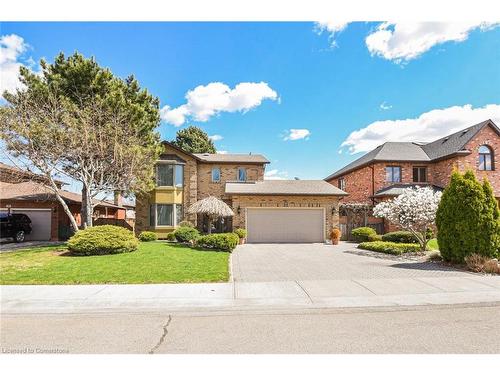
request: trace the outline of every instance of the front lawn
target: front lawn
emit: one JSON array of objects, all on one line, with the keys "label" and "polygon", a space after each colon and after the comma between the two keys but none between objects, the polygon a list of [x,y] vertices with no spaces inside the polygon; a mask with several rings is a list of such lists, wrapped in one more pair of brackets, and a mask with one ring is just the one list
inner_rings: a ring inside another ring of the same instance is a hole
[{"label": "front lawn", "polygon": [[228,281],[228,262],[230,253],[195,249],[179,244],[171,244],[163,242],[140,243],[139,250],[129,253],[95,256],[72,256],[68,254],[64,246],[43,247],[27,250],[0,254],[0,284],[91,284],[124,283],[136,284],[151,283],[183,283]]}]

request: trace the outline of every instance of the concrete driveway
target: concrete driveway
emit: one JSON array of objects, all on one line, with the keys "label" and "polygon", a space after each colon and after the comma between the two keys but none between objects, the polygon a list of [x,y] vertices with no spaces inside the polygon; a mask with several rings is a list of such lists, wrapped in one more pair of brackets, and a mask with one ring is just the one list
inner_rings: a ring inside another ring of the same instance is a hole
[{"label": "concrete driveway", "polygon": [[319,244],[246,244],[238,247],[232,254],[232,272],[234,281],[239,282],[299,281],[312,280],[386,279],[442,277],[465,277],[468,273],[441,265],[437,263],[429,262],[422,258],[418,259],[410,259],[357,249],[354,243],[341,242],[338,246]]}]

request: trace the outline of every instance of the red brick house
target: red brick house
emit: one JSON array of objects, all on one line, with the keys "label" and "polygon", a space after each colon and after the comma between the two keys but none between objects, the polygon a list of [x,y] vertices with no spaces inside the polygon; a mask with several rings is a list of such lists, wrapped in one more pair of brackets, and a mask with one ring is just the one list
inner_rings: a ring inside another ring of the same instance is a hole
[{"label": "red brick house", "polygon": [[[32,233],[25,238],[29,240],[55,240],[68,238],[71,232],[70,220],[51,189],[46,185],[47,181],[43,176],[8,165],[0,163],[0,211],[12,211],[27,214],[32,221]],[[125,222],[127,210],[131,210],[129,206],[98,200],[94,212],[94,219],[96,224],[114,224],[119,226],[118,222]],[[80,194],[67,191],[62,189],[63,182],[57,180],[56,184],[60,188],[59,192],[67,204],[78,225],[82,224],[80,214],[82,198]]]},{"label": "red brick house", "polygon": [[[349,194],[342,202],[366,203],[372,206],[382,200],[399,195],[404,188],[415,186],[430,186],[437,190],[443,189],[449,181],[452,172],[455,168],[462,172],[468,169],[473,170],[479,180],[487,178],[492,185],[496,198],[500,201],[500,171],[498,167],[500,150],[500,130],[497,125],[490,120],[485,121],[429,143],[407,142],[386,142],[344,167],[325,178],[326,181],[340,188]],[[369,223],[377,223],[377,218],[369,218]],[[345,218],[341,217],[340,222],[345,223]]]}]

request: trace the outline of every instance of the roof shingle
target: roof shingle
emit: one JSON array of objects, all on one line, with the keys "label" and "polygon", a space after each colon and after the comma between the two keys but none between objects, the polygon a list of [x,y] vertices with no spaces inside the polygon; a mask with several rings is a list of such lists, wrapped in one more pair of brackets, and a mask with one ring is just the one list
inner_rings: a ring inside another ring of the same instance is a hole
[{"label": "roof shingle", "polygon": [[498,128],[491,120],[487,120],[432,142],[424,144],[420,144],[416,142],[387,142],[381,145],[325,178],[326,181],[339,176],[375,161],[400,161],[423,162],[428,162],[449,156],[461,152],[468,152],[464,148],[469,141],[485,126],[489,124],[500,134]]},{"label": "roof shingle", "polygon": [[348,194],[331,184],[330,184],[323,180],[263,180],[265,181],[249,182],[227,182],[225,188],[225,194],[250,195],[322,195],[343,196]]}]

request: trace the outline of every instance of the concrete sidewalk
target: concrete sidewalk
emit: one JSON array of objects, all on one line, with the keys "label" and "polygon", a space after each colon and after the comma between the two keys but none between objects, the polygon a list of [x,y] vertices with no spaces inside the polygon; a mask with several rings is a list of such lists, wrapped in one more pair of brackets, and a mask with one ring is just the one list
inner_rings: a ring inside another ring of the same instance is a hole
[{"label": "concrete sidewalk", "polygon": [[31,286],[1,286],[1,312],[5,314],[12,313],[42,313],[59,312],[64,313],[114,311],[205,311],[331,308],[435,305],[500,302],[500,276],[470,276],[457,277],[439,277],[333,280],[320,280],[194,284],[103,285]]}]

